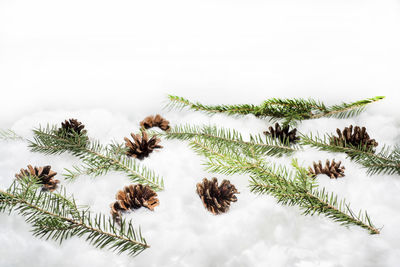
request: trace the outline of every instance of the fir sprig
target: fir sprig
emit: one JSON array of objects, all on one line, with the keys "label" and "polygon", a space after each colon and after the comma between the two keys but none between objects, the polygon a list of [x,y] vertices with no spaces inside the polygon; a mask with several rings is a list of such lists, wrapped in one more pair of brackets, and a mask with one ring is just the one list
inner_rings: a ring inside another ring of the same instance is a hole
[{"label": "fir sprig", "polygon": [[125,149],[121,145],[113,144],[106,146],[101,145],[99,141],[90,139],[85,135],[74,133],[67,135],[60,131],[54,126],[52,127],[48,126],[45,128],[34,129],[34,140],[29,142],[29,146],[33,152],[38,152],[46,154],[59,154],[67,152],[81,159],[83,164],[79,167],[75,166],[72,170],[67,170],[65,177],[71,180],[80,175],[85,174],[93,176],[103,175],[111,171],[118,171],[126,173],[132,182],[147,184],[155,190],[159,191],[164,189],[164,183],[162,178],[153,171],[140,164],[135,160],[126,156],[126,154],[121,152]]},{"label": "fir sprig", "polygon": [[205,105],[198,102],[192,102],[182,97],[170,95],[168,97],[170,101],[167,107],[180,109],[187,108],[198,111],[202,111],[209,114],[222,113],[229,115],[243,115],[252,114],[258,117],[270,117],[271,121],[282,120],[284,125],[293,124],[297,121],[325,117],[348,118],[357,115],[363,111],[368,104],[378,101],[384,98],[383,96],[379,96],[358,101],[350,103],[344,103],[330,106],[326,106],[324,103],[310,99],[300,99],[302,98],[286,99],[273,98],[265,101],[260,105],[247,104],[229,105]]},{"label": "fir sprig", "polygon": [[0,129],[0,140],[23,140],[23,137],[20,136],[13,131],[9,129],[6,130]]},{"label": "fir sprig", "polygon": [[239,147],[241,148],[242,153],[251,153],[255,155],[276,156],[288,155],[292,154],[300,149],[298,146],[289,144],[289,139],[282,143],[280,140],[267,136],[259,134],[260,135],[250,135],[248,141],[245,141],[241,133],[233,129],[219,128],[215,126],[210,126],[206,125],[200,126],[183,125],[172,127],[168,132],[158,133],[168,139],[189,140],[195,138],[199,138],[217,143],[223,143]]},{"label": "fir sprig", "polygon": [[392,148],[385,145],[380,151],[375,153],[363,146],[357,147],[347,143],[344,147],[330,142],[332,135],[328,134],[321,137],[318,135],[314,136],[310,134],[308,135],[302,135],[300,142],[304,145],[308,145],[323,151],[338,153],[345,153],[352,160],[360,164],[366,169],[368,174],[387,174],[391,175],[396,174],[400,174],[400,147],[396,146]]},{"label": "fir sprig", "polygon": [[170,102],[165,106],[168,108],[175,108],[179,109],[188,108],[197,111],[201,111],[205,112],[209,114],[220,113],[226,113],[229,115],[235,115],[240,114],[244,115],[249,114],[253,114],[257,116],[262,116],[261,110],[257,110],[257,106],[250,104],[228,105],[204,105],[198,102],[192,102],[182,97],[172,95],[168,95],[169,100]]},{"label": "fir sprig", "polygon": [[79,208],[76,204],[74,199],[65,195],[65,190],[61,189],[61,193],[56,194],[42,191],[37,179],[30,176],[26,176],[13,183],[6,191],[0,190],[0,211],[12,213],[14,211],[22,215],[25,219],[27,223],[31,224],[33,235],[40,238],[51,239],[60,243],[69,238],[74,236],[83,237],[91,244],[96,247],[101,249],[106,248],[120,253],[124,252],[133,256],[137,255],[149,246],[139,230],[134,229],[132,221],[123,220],[118,227],[109,215],[108,219],[104,214],[93,214],[86,208]]},{"label": "fir sprig", "polygon": [[296,161],[293,161],[295,172],[287,170],[285,167],[272,165],[257,157],[248,157],[238,152],[237,148],[228,144],[219,144],[206,139],[196,137],[191,141],[190,146],[198,153],[208,158],[205,163],[207,171],[228,175],[239,174],[249,174],[251,179],[250,187],[253,192],[261,194],[268,194],[277,198],[278,202],[285,205],[295,205],[302,209],[305,215],[321,214],[343,225],[357,225],[367,230],[372,234],[380,234],[379,230],[372,223],[368,214],[360,211],[357,215],[350,209],[350,205],[344,200],[338,200],[338,197],[332,193],[328,193],[324,188],[317,189],[316,180],[310,179],[306,169],[299,166]]},{"label": "fir sprig", "polygon": [[[372,234],[379,234],[380,232],[373,224],[367,212],[359,211],[357,215],[351,210],[350,205],[345,199],[339,200],[336,194],[327,192],[325,188],[319,189],[315,187],[315,184],[309,183],[310,178],[305,170],[301,171],[297,170],[294,175],[288,175],[290,172],[283,167],[278,168],[274,168],[265,174],[253,175],[251,181],[250,188],[252,192],[259,194],[268,194],[277,198],[278,202],[284,205],[297,206],[302,210],[304,215],[308,215],[321,214],[343,225],[356,225],[367,230]],[[295,160],[293,164],[298,169],[297,163]],[[274,182],[277,180],[282,180],[285,182]]]}]

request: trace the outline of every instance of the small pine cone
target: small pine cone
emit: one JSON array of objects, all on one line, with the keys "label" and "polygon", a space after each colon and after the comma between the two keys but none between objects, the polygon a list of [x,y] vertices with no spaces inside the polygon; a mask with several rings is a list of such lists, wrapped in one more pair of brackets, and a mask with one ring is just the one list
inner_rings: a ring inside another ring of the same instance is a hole
[{"label": "small pine cone", "polygon": [[334,136],[330,139],[330,143],[334,145],[345,147],[349,144],[353,146],[358,147],[365,151],[369,151],[374,152],[374,147],[378,146],[378,142],[375,141],[375,139],[371,139],[366,131],[365,127],[360,128],[359,126],[355,126],[353,131],[353,125],[349,125],[351,126],[347,127],[342,131],[339,129],[336,130],[338,137]]},{"label": "small pine cone", "polygon": [[170,128],[169,123],[170,122],[161,116],[162,115],[156,114],[158,115],[152,116],[152,115],[145,118],[144,120],[140,122],[140,124],[143,128],[148,129],[154,127],[159,127],[160,129],[164,131],[168,131]]},{"label": "small pine cone", "polygon": [[123,190],[118,191],[116,195],[116,201],[111,204],[111,214],[116,222],[120,224],[122,213],[127,211],[137,209],[141,207],[145,207],[152,211],[153,211],[155,207],[159,205],[159,201],[156,193],[149,185],[135,184],[137,185],[133,185],[125,186]]},{"label": "small pine cone", "polygon": [[161,140],[154,135],[154,136],[149,139],[148,140],[148,135],[146,131],[142,130],[141,129],[142,136],[139,134],[130,133],[133,139],[133,142],[128,139],[130,138],[125,137],[124,139],[126,143],[126,147],[128,148],[127,153],[128,156],[136,158],[141,160],[142,159],[149,156],[149,155],[154,149],[158,149],[163,147],[159,144]]},{"label": "small pine cone", "polygon": [[296,128],[289,131],[289,127],[288,125],[282,128],[281,127],[278,122],[275,125],[275,129],[271,126],[269,127],[269,131],[264,131],[265,136],[266,135],[269,135],[280,140],[281,142],[285,142],[294,143],[298,140],[299,140],[299,137],[296,136],[297,130]]},{"label": "small pine cone", "polygon": [[59,180],[54,179],[54,177],[57,173],[51,170],[51,166],[37,167],[32,167],[31,165],[27,165],[28,169],[21,169],[19,174],[14,175],[18,179],[20,179],[27,176],[30,176],[38,178],[40,182],[43,186],[42,189],[45,190],[54,191],[57,187],[58,182],[59,184]]},{"label": "small pine cone", "polygon": [[82,135],[86,133],[86,130],[84,130],[84,125],[76,119],[68,119],[70,120],[65,120],[65,121],[61,123],[61,128],[59,128],[59,134],[65,134],[68,136],[74,136],[74,132],[75,133],[79,135]]},{"label": "small pine cone", "polygon": [[197,192],[201,199],[203,203],[205,208],[211,212],[216,215],[221,213],[228,212],[231,202],[236,202],[238,198],[234,195],[239,193],[233,184],[232,184],[227,180],[223,180],[220,186],[218,186],[217,178],[213,178],[211,181],[204,178],[202,182],[197,184]]},{"label": "small pine cone", "polygon": [[317,176],[319,174],[325,174],[331,178],[332,179],[336,179],[339,177],[345,177],[344,173],[345,167],[343,166],[339,166],[341,165],[341,161],[340,161],[336,163],[333,159],[330,163],[329,160],[326,160],[326,164],[323,168],[321,161],[317,162],[319,163],[313,162],[313,168],[309,167],[309,174],[313,177]]}]

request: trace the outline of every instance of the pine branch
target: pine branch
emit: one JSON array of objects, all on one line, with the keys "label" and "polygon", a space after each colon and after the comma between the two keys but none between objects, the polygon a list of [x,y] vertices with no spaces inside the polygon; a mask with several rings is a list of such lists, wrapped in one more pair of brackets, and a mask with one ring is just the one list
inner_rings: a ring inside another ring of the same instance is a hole
[{"label": "pine branch", "polygon": [[20,136],[13,131],[9,129],[6,130],[0,129],[0,140],[23,140],[23,137]]},{"label": "pine branch", "polygon": [[400,174],[400,147],[396,146],[392,148],[384,146],[379,152],[375,153],[363,147],[357,147],[347,143],[345,147],[329,143],[333,135],[326,135],[322,137],[310,135],[302,135],[300,142],[304,145],[308,145],[323,151],[338,153],[347,153],[348,158],[363,166],[367,171],[367,173],[371,175],[376,174],[386,174],[391,175],[396,174]]},{"label": "pine branch", "polygon": [[210,140],[203,140],[196,138],[189,143],[190,147],[198,154],[204,156],[209,160],[204,163],[206,170],[211,172],[225,174],[225,175],[242,174],[246,174],[253,168],[257,165],[258,161],[253,158],[247,157],[241,154],[239,150],[235,147],[223,146],[210,142]]},{"label": "pine branch", "polygon": [[330,106],[326,106],[324,103],[316,101],[312,99],[282,99],[274,98],[266,100],[260,105],[245,104],[233,105],[204,105],[198,102],[191,102],[188,100],[178,96],[168,95],[170,102],[166,107],[179,109],[188,108],[197,111],[202,111],[209,114],[222,113],[229,115],[243,115],[252,114],[257,117],[270,117],[270,120],[275,121],[282,119],[284,120],[284,125],[292,124],[296,121],[325,117],[348,118],[357,115],[363,111],[368,104],[378,101],[384,98],[383,96],[379,96],[358,101],[351,103],[346,103]]},{"label": "pine branch", "polygon": [[68,152],[82,160],[82,166],[78,167],[76,166],[71,170],[66,169],[67,173],[63,176],[71,180],[83,174],[94,176],[104,175],[110,171],[117,171],[126,173],[132,182],[137,183],[147,184],[155,190],[159,191],[164,189],[164,183],[162,178],[146,167],[141,165],[135,160],[126,156],[126,154],[120,152],[125,149],[121,145],[111,144],[105,147],[95,140],[91,140],[85,135],[74,134],[73,136],[66,137],[65,134],[58,132],[57,127],[48,127],[34,130],[34,140],[30,142],[29,146],[33,152],[38,152],[46,154],[59,154]]},{"label": "pine branch", "polygon": [[367,105],[381,100],[385,98],[384,96],[376,96],[376,97],[364,99],[365,100],[361,100],[351,103],[344,103],[336,105],[331,106],[327,112],[319,114],[315,114],[313,118],[316,119],[322,117],[333,117],[341,119],[344,119],[356,116],[360,114],[360,113],[364,111]]},{"label": "pine branch", "polygon": [[190,144],[195,151],[208,159],[205,163],[207,171],[228,175],[237,174],[249,174],[251,179],[250,187],[253,192],[261,194],[268,194],[277,198],[278,202],[284,205],[295,205],[302,209],[305,215],[321,214],[343,225],[357,225],[367,230],[372,234],[379,234],[379,230],[372,223],[367,213],[363,213],[360,211],[357,216],[350,208],[350,205],[344,199],[339,201],[337,195],[327,193],[325,189],[317,190],[316,180],[310,179],[306,169],[299,167],[296,161],[292,161],[296,172],[292,172],[281,166],[272,166],[261,159],[245,157],[239,154],[236,150],[226,146],[220,146],[208,140],[203,140],[199,138],[195,138]]},{"label": "pine branch", "polygon": [[99,162],[95,160],[84,158],[82,166],[73,166],[73,170],[65,169],[67,173],[63,176],[68,180],[73,180],[82,175],[88,175],[94,177],[104,175],[111,171],[117,171],[126,172],[127,176],[134,182],[149,184],[154,190],[163,190],[164,186],[163,179],[152,170],[140,164],[136,161],[126,156],[125,149],[122,145],[116,144],[112,144],[107,147],[105,156],[114,160],[109,162]]},{"label": "pine branch", "polygon": [[263,135],[250,135],[249,141],[245,141],[240,133],[233,129],[218,128],[215,126],[196,126],[185,125],[181,126],[172,127],[168,132],[159,133],[167,139],[190,140],[194,138],[198,138],[216,143],[223,143],[229,146],[235,146],[241,148],[242,153],[255,155],[274,156],[290,155],[299,150],[299,147],[295,145],[289,145],[289,140],[283,143],[277,139]]},{"label": "pine branch", "polygon": [[106,248],[120,253],[125,252],[133,256],[137,255],[145,249],[149,247],[142,235],[140,230],[134,229],[132,222],[123,220],[118,228],[110,216],[109,218],[102,214],[92,214],[87,208],[81,209],[76,206],[75,201],[72,197],[68,197],[63,193],[56,194],[42,191],[38,182],[34,177],[27,176],[14,182],[7,191],[0,190],[0,211],[9,212],[15,211],[25,217],[26,222],[31,224],[33,235],[40,238],[51,239],[60,243],[73,236],[84,237],[89,243],[98,248]]},{"label": "pine branch", "polygon": [[194,103],[188,100],[178,96],[168,95],[170,102],[166,107],[169,108],[175,108],[179,109],[188,108],[197,111],[201,111],[205,112],[209,114],[220,113],[225,113],[229,115],[235,115],[240,114],[242,115],[253,114],[257,116],[262,116],[261,110],[258,110],[257,106],[249,104],[235,105],[218,105],[212,106],[204,105],[198,102]]},{"label": "pine branch", "polygon": [[[320,189],[312,188],[312,185],[304,186],[302,182],[311,179],[306,175],[297,173],[295,179],[285,175],[288,171],[281,172],[281,170],[275,171],[271,170],[270,174],[254,176],[252,178],[250,187],[252,192],[259,194],[268,194],[277,198],[278,202],[284,205],[297,206],[302,210],[304,215],[308,215],[321,214],[343,225],[356,225],[367,230],[372,234],[378,234],[381,232],[372,223],[367,212],[360,211],[357,216],[350,208],[350,205],[345,199],[339,200],[337,196],[332,193],[328,193],[325,188]],[[282,183],[274,183],[270,181],[275,179],[284,179],[288,182]]]}]

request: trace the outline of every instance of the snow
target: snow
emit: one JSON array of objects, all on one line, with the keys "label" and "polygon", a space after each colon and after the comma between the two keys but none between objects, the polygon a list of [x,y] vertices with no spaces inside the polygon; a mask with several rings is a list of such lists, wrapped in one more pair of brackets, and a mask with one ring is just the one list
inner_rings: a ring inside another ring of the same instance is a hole
[{"label": "snow", "polygon": [[[162,110],[168,93],[209,104],[258,103],[269,97],[312,97],[331,104],[380,95],[388,96],[384,100],[373,104],[360,116],[346,120],[322,119],[303,122],[297,129],[301,132],[326,133],[353,124],[366,126],[369,133],[381,146],[398,144],[400,140],[399,86],[400,56],[400,6],[398,1],[291,1],[287,0],[273,1],[240,0],[226,1],[66,1],[0,1],[0,128],[13,130],[27,138],[32,138],[31,129],[41,124],[58,124],[66,118],[76,117],[85,124],[90,136],[106,143],[115,140],[122,142],[123,137],[139,128],[139,121],[148,115],[160,113],[173,123],[212,124],[236,129],[245,134],[263,132],[269,123],[251,116],[236,118],[219,115],[211,117],[195,112]],[[32,237],[29,227],[19,215],[0,214],[0,266],[198,266],[397,266],[400,259],[400,193],[400,177],[381,175],[367,176],[365,170],[340,154],[332,154],[309,149],[294,156],[306,167],[314,160],[340,159],[346,167],[346,178],[335,180],[320,175],[320,184],[351,202],[354,210],[367,209],[376,226],[383,227],[380,235],[372,236],[358,227],[343,227],[321,216],[306,217],[295,207],[279,206],[271,196],[257,196],[249,193],[246,175],[228,177],[207,173],[202,166],[203,159],[188,148],[187,144],[174,140],[162,140],[163,149],[141,162],[164,177],[166,190],[159,193],[160,205],[154,212],[140,210],[126,215],[143,229],[143,234],[151,248],[134,258],[94,248],[82,239],[72,238],[61,245]],[[62,179],[62,170],[80,162],[70,155],[48,156],[29,152],[25,142],[0,141],[0,188],[7,188],[12,182],[17,171],[28,164],[52,166],[61,182],[80,204],[90,205],[93,211],[107,213],[117,191],[130,182],[124,174],[112,173],[98,178],[82,177],[70,184]],[[205,210],[195,191],[195,186],[202,178],[215,176],[221,179],[228,178],[241,192],[228,213],[215,217]],[[287,164],[291,159],[275,160]]]}]

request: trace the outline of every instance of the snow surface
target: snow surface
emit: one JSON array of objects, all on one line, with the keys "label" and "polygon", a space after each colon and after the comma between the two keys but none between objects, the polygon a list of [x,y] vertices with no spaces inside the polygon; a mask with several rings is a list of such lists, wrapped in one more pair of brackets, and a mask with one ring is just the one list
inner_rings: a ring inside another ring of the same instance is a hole
[{"label": "snow surface", "polygon": [[[330,132],[353,123],[366,126],[370,135],[381,144],[393,145],[400,142],[400,91],[400,1],[337,0],[333,1],[258,1],[254,0],[154,1],[4,1],[0,3],[0,129],[10,128],[26,138],[31,138],[31,129],[41,124],[58,123],[67,118],[75,117],[84,122],[91,136],[106,143],[112,140],[120,141],[132,131],[137,131],[139,121],[149,114],[161,113],[173,123],[215,124],[236,129],[244,133],[259,133],[266,129],[268,122],[252,117],[232,118],[221,115],[210,117],[200,113],[161,110],[168,94],[175,94],[210,104],[229,103],[259,103],[267,97],[314,97],[330,104],[386,94],[387,99],[372,105],[360,116],[347,120],[323,119],[303,122],[298,128],[300,132]],[[139,210],[126,216],[141,225],[145,238],[152,247],[135,258],[93,248],[82,239],[72,238],[61,245],[32,237],[29,227],[19,215],[0,215],[0,266],[252,266],[375,266],[400,266],[400,176],[367,176],[364,170],[340,154],[330,154],[309,149],[295,155],[305,167],[315,160],[330,158],[341,159],[346,167],[346,178],[335,180],[320,176],[321,185],[350,201],[354,210],[367,209],[376,226],[383,227],[381,235],[372,236],[358,227],[345,228],[321,216],[306,217],[295,207],[282,207],[270,196],[256,196],[249,193],[247,176],[228,176],[241,192],[228,214],[213,216],[204,209],[195,191],[195,185],[204,177],[227,178],[205,172],[201,164],[203,159],[194,153],[183,142],[162,140],[163,149],[141,162],[164,176],[166,190],[159,193],[160,205],[154,212]],[[28,164],[41,165],[49,164],[61,174],[64,169],[80,162],[70,155],[48,156],[31,153],[24,142],[1,142],[0,159],[0,188],[6,188],[11,184],[17,171]],[[112,173],[96,178],[82,177],[71,184],[58,177],[80,204],[89,204],[93,211],[108,213],[116,192],[130,182],[122,173]],[[289,159],[282,159],[278,162],[288,163]]]}]

